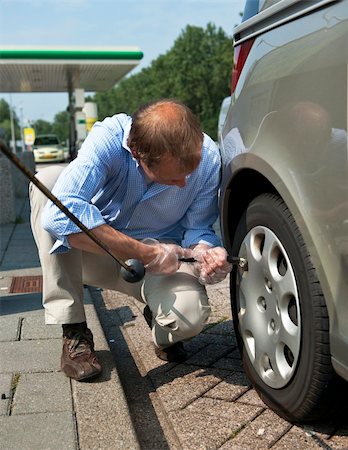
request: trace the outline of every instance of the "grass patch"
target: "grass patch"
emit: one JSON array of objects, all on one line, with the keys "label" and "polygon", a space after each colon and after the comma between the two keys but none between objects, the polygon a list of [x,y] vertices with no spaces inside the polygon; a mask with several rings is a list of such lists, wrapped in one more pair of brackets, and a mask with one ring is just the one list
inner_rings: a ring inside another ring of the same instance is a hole
[{"label": "grass patch", "polygon": [[19,382],[20,374],[18,373],[14,373],[11,384],[11,393],[12,397],[14,395]]},{"label": "grass patch", "polygon": [[239,428],[237,428],[234,430],[232,432],[229,439],[233,439],[234,438],[242,431],[245,426],[246,425],[244,425],[240,426]]},{"label": "grass patch", "polygon": [[12,378],[11,385],[11,399],[9,409],[9,414],[11,417],[14,404],[13,401],[14,397],[18,384],[20,378],[20,374],[18,373],[14,373]]}]

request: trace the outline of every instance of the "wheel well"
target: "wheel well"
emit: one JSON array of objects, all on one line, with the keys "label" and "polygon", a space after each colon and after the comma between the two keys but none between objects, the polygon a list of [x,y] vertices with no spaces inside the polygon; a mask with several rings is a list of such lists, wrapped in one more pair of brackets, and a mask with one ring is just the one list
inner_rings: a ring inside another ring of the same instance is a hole
[{"label": "wheel well", "polygon": [[241,216],[249,204],[254,198],[263,193],[274,193],[279,195],[278,191],[275,188],[262,174],[250,169],[242,171],[235,176],[227,188],[230,192],[227,208],[228,212],[227,218],[228,222],[228,227],[225,227],[228,233],[229,244],[231,243]]}]

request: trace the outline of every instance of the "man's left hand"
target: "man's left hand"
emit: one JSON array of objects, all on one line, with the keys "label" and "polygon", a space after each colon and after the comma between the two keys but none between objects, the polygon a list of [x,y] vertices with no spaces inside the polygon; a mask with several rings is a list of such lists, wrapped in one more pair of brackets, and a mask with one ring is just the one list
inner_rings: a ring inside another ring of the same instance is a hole
[{"label": "man's left hand", "polygon": [[199,280],[200,283],[204,285],[209,284],[215,284],[222,281],[226,278],[227,274],[231,272],[233,266],[227,260],[228,255],[226,250],[222,247],[211,247],[205,244],[198,244],[193,248],[192,253],[197,262],[194,263],[193,271]]}]

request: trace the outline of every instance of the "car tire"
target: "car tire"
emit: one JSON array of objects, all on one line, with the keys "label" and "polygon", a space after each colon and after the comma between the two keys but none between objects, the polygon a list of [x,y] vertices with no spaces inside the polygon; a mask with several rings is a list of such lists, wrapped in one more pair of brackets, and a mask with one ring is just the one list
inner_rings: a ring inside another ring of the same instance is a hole
[{"label": "car tire", "polygon": [[341,387],[346,384],[334,373],[331,363],[329,335],[329,320],[325,300],[308,251],[295,221],[286,205],[279,196],[271,194],[261,194],[250,203],[239,221],[233,241],[232,254],[245,258],[247,262],[246,270],[234,268],[231,274],[231,289],[232,311],[237,338],[247,376],[263,401],[280,416],[292,422],[300,422],[313,421],[328,415],[334,410],[336,398]]}]

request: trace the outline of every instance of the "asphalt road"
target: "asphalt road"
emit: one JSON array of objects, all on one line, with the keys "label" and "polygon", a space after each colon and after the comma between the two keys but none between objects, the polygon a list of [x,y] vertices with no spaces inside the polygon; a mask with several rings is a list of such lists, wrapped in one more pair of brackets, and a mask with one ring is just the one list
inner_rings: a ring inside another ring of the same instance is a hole
[{"label": "asphalt road", "polygon": [[66,167],[68,164],[68,162],[63,162],[65,163],[37,163],[36,166],[36,171],[39,171],[45,168],[53,165],[57,166]]}]

